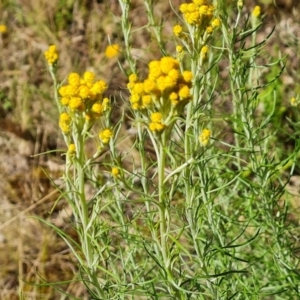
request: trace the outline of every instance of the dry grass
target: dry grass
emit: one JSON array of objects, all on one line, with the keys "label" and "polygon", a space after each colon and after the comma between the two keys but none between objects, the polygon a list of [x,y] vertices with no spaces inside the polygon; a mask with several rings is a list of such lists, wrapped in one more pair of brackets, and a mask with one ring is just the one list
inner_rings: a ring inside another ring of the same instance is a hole
[{"label": "dry grass", "polygon": [[[8,32],[0,37],[0,174],[1,178],[0,185],[1,202],[0,219],[0,299],[60,299],[59,293],[53,287],[34,285],[44,282],[67,281],[60,287],[82,299],[87,299],[84,287],[75,281],[76,267],[66,245],[54,234],[52,230],[29,216],[37,216],[54,222],[72,234],[72,229],[68,225],[68,209],[63,201],[53,207],[58,196],[48,176],[54,179],[55,183],[60,184],[59,178],[64,161],[60,154],[55,152],[39,156],[35,154],[64,147],[57,126],[57,118],[55,106],[52,100],[52,83],[46,69],[43,53],[50,43],[58,45],[60,56],[59,77],[63,78],[71,71],[82,72],[87,69],[94,71],[97,77],[107,80],[110,86],[109,93],[117,96],[116,103],[120,110],[123,105],[116,92],[126,86],[125,78],[119,70],[116,61],[108,61],[104,56],[104,50],[108,43],[122,43],[118,18],[120,12],[116,1],[92,1],[0,0],[0,22],[8,27]],[[288,60],[287,69],[282,78],[287,101],[298,88],[294,80],[299,78],[298,72],[300,50],[299,39],[299,13],[296,6],[299,1],[278,1],[280,10],[268,3],[273,1],[261,1],[268,16],[264,31],[268,32],[276,20],[278,24],[270,46],[270,52],[278,51],[293,58]],[[139,64],[144,67],[149,59],[160,56],[150,33],[144,29],[138,29],[135,34],[133,53],[139,57]],[[157,6],[157,16],[163,16],[165,20],[164,31],[167,38],[171,34],[174,12],[169,8],[168,0]],[[146,19],[141,1],[137,1],[132,12],[133,27],[137,29],[145,25]],[[130,138],[121,145],[122,149],[130,146]],[[183,1],[173,0],[172,3],[175,8]],[[294,202],[295,207],[299,207],[299,196]],[[115,110],[116,121],[121,111]],[[254,6],[253,1],[248,1],[247,5]]]}]

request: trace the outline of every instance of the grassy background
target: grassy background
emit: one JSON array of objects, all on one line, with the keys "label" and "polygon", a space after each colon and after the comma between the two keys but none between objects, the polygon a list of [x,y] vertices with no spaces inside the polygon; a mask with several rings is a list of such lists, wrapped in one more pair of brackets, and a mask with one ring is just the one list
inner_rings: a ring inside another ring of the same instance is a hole
[{"label": "grassy background", "polygon": [[[62,157],[56,153],[34,156],[39,153],[64,147],[57,123],[58,116],[52,96],[52,82],[47,70],[43,54],[50,44],[56,44],[60,52],[59,77],[64,78],[69,72],[74,71],[81,73],[87,69],[95,72],[97,78],[105,79],[109,85],[109,94],[115,94],[117,106],[122,111],[122,101],[118,99],[118,91],[126,86],[125,76],[120,72],[116,60],[108,60],[104,55],[104,50],[109,43],[122,43],[119,20],[120,12],[117,1],[59,0],[50,1],[40,0],[0,0],[0,24],[7,25],[7,32],[0,37],[0,178],[0,267],[0,299],[19,299],[20,293],[24,299],[59,299],[58,293],[53,287],[34,285],[29,283],[39,283],[44,279],[50,282],[65,281],[60,287],[78,297],[86,297],[84,286],[75,280],[76,267],[68,248],[52,231],[30,216],[36,215],[51,221],[71,234],[75,234],[68,224],[69,212],[65,203],[61,202],[54,206],[57,196],[48,175],[59,185],[64,162]],[[294,113],[289,106],[289,99],[299,92],[299,59],[300,55],[299,34],[299,1],[277,1],[277,7],[272,1],[262,0],[255,3],[249,0],[244,6],[251,9],[257,4],[261,5],[265,18],[263,29],[259,32],[259,38],[264,38],[276,24],[276,29],[269,43],[266,55],[283,56],[288,55],[286,68],[275,88],[279,94],[277,112],[272,124],[278,128],[278,138],[282,139],[284,147],[273,147],[280,157],[287,156],[294,144],[294,138],[286,121],[287,117],[294,119]],[[150,59],[162,57],[150,32],[143,28],[147,20],[141,0],[136,0],[131,15],[134,31],[133,52],[139,59],[139,63],[143,68]],[[164,18],[164,30],[167,46],[170,39],[175,13],[170,8],[168,1],[159,1],[156,8],[157,18]],[[289,217],[291,221],[297,223],[300,203],[299,192],[300,180],[298,167],[287,189],[295,196],[289,198],[294,209]],[[171,2],[175,9],[185,1],[173,0]],[[119,112],[117,108],[115,112],[116,120]],[[226,86],[226,73],[224,73],[224,81]],[[275,75],[279,70],[273,69]]]}]

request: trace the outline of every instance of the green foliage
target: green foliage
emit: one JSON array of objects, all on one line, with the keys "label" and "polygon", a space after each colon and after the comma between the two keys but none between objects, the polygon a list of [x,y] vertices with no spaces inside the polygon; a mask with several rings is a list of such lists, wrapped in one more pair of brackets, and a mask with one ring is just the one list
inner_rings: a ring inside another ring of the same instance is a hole
[{"label": "green foliage", "polygon": [[[287,155],[276,155],[274,143],[278,144],[277,124],[283,120],[280,110],[283,85],[279,78],[284,66],[283,60],[266,61],[262,54],[269,38],[257,43],[257,33],[261,27],[261,16],[234,6],[228,9],[224,1],[219,1],[217,6],[202,5],[194,11],[195,15],[191,16],[191,9],[181,6],[182,15],[177,21],[182,27],[174,37],[174,45],[169,49],[163,37],[163,22],[154,18],[155,5],[150,1],[144,1],[148,19],[147,26],[165,59],[158,57],[150,62],[147,80],[140,79],[139,61],[131,52],[134,29],[130,18],[131,2],[120,0],[121,18],[120,22],[124,38],[123,58],[119,59],[120,68],[129,78],[128,88],[130,95],[122,93],[136,136],[128,151],[120,151],[117,145],[126,139],[121,135],[125,113],[113,127],[109,109],[96,110],[94,104],[106,105],[101,92],[95,94],[95,82],[86,79],[87,73],[79,80],[72,74],[64,91],[57,82],[56,65],[47,57],[50,72],[55,82],[55,98],[60,114],[60,124],[67,147],[64,179],[65,185],[61,193],[71,206],[79,241],[75,241],[60,229],[51,225],[65,241],[78,261],[81,279],[93,299],[206,299],[296,299],[299,295],[299,260],[291,236],[299,231],[298,225],[288,220],[289,205],[285,198],[285,187],[294,171],[297,148]],[[93,153],[87,153],[86,144],[92,141],[96,146]],[[236,13],[236,22],[230,16],[230,10]],[[146,149],[149,144],[153,148],[151,156]],[[99,175],[111,171],[99,181]],[[94,188],[87,194],[86,185]],[[202,11],[203,15],[197,19],[197,11]],[[226,73],[224,82],[220,70]],[[226,112],[219,105],[229,107]],[[267,69],[269,75],[261,77]],[[188,78],[192,73],[192,83]]]},{"label": "green foliage", "polygon": [[55,14],[55,23],[57,27],[58,32],[59,31],[66,28],[73,20],[73,11],[74,1],[72,0],[64,0],[62,1],[58,1],[57,10]]},{"label": "green foliage", "polygon": [[0,103],[1,103],[4,110],[7,111],[11,110],[12,106],[13,106],[11,100],[7,98],[7,96],[4,92],[0,92]]}]

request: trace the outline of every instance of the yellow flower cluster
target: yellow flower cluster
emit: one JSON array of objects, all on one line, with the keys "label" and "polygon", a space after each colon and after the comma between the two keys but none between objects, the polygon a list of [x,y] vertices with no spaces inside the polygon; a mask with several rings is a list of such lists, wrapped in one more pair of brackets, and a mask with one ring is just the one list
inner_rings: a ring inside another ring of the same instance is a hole
[{"label": "yellow flower cluster", "polygon": [[205,130],[204,128],[199,136],[199,142],[202,147],[208,146],[207,145],[209,142],[211,134],[211,131],[209,129],[205,128]]},{"label": "yellow flower cluster", "polygon": [[113,133],[111,129],[107,128],[103,130],[99,133],[99,137],[103,144],[108,144],[110,140],[113,135]]},{"label": "yellow flower cluster", "polygon": [[149,63],[149,70],[148,77],[143,81],[140,82],[136,74],[130,74],[127,86],[131,94],[130,99],[131,105],[134,110],[138,110],[144,112],[150,112],[154,113],[150,117],[150,123],[149,128],[153,131],[162,131],[164,128],[163,119],[167,118],[170,111],[177,111],[189,102],[191,98],[190,88],[191,88],[193,76],[191,71],[181,71],[179,67],[179,61],[172,57],[167,56],[159,60],[154,60]]},{"label": "yellow flower cluster", "polygon": [[208,26],[213,17],[214,9],[215,11],[215,7],[212,3],[211,5],[207,0],[193,0],[192,3],[184,3],[180,5],[180,10],[183,14],[183,16],[186,22],[191,25],[200,26]]},{"label": "yellow flower cluster", "polygon": [[173,28],[173,32],[178,38],[182,33],[183,29],[181,25],[175,25]]},{"label": "yellow flower cluster", "polygon": [[101,80],[95,81],[95,76],[93,72],[86,71],[81,78],[80,75],[76,73],[70,73],[68,77],[68,84],[60,87],[59,92],[61,104],[67,108],[71,111],[79,112],[83,112],[85,117],[87,121],[93,118],[97,118],[101,115],[108,109],[109,99],[107,98],[103,98],[103,93],[107,90],[107,83]]},{"label": "yellow flower cluster", "polygon": [[[109,98],[103,98],[103,94],[107,88],[107,84],[101,80],[96,81],[94,72],[86,71],[82,77],[76,73],[70,73],[68,77],[68,84],[60,87],[58,91],[60,96],[60,101],[64,108],[64,112],[60,113],[59,126],[64,134],[68,134],[71,130],[72,124],[82,124],[82,122],[77,123],[76,119],[84,121],[87,126],[91,126],[88,123],[95,120],[105,113],[109,108]],[[112,132],[108,129],[104,129],[99,135],[102,144],[107,144],[112,136]],[[83,128],[79,129],[83,131]],[[71,153],[69,148],[69,153]]]},{"label": "yellow flower cluster", "polygon": [[50,45],[48,49],[44,54],[47,61],[50,66],[57,62],[57,61],[59,57],[57,50],[57,47],[54,45]]},{"label": "yellow flower cluster", "polygon": [[63,133],[67,134],[69,132],[71,123],[71,118],[69,114],[65,112],[64,112],[60,114],[59,122],[59,126],[61,129]]},{"label": "yellow flower cluster", "polygon": [[201,48],[200,55],[202,60],[203,60],[207,58],[207,55],[209,51],[209,47],[206,45],[205,45]]},{"label": "yellow flower cluster", "polygon": [[75,154],[76,152],[76,148],[75,144],[71,143],[70,145],[69,143],[68,150],[68,154],[71,156]]},{"label": "yellow flower cluster", "polygon": [[154,106],[165,106],[171,104],[175,106],[181,102],[186,104],[191,98],[190,90],[192,79],[192,73],[189,71],[180,72],[178,60],[168,56],[162,58],[160,61],[156,60],[149,62],[149,72],[148,77],[142,82],[138,81],[136,74],[129,75],[129,82],[127,86],[131,93],[130,101],[133,109],[136,110],[141,110],[153,107]]},{"label": "yellow flower cluster", "polygon": [[150,119],[151,119],[151,123],[149,125],[149,129],[154,132],[156,131],[158,132],[162,131],[165,127],[165,126],[162,122],[162,114],[159,112],[154,112],[153,114],[152,112]]}]

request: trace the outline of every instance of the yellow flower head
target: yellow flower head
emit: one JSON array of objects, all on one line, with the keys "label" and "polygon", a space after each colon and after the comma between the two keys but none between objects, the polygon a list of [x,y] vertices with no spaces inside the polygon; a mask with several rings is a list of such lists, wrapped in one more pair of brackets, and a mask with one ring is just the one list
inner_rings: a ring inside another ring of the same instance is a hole
[{"label": "yellow flower head", "polygon": [[199,9],[200,15],[206,16],[208,17],[212,17],[212,15],[215,9],[214,5],[201,5]]},{"label": "yellow flower head", "polygon": [[130,98],[130,102],[133,104],[134,103],[138,103],[140,100],[141,96],[139,94],[133,93]]},{"label": "yellow flower head", "polygon": [[162,92],[166,90],[174,88],[176,84],[176,77],[175,79],[169,76],[162,76],[157,79],[157,83],[158,89]]},{"label": "yellow flower head", "polygon": [[178,69],[179,67],[179,62],[175,59],[171,57],[167,56],[165,57],[163,57],[160,61],[160,67],[162,72],[166,75],[173,69]]},{"label": "yellow flower head", "polygon": [[259,6],[255,6],[252,12],[252,15],[257,18],[259,18],[261,14],[261,7]]},{"label": "yellow flower head", "polygon": [[149,129],[154,132],[158,132],[162,131],[165,127],[164,123],[163,125],[162,122],[162,116],[160,112],[153,112],[150,117],[151,121],[149,125]]},{"label": "yellow flower head", "polygon": [[90,88],[89,90],[88,86],[84,85],[80,85],[79,89],[78,90],[78,94],[83,100],[89,98],[90,96]]},{"label": "yellow flower head", "polygon": [[290,100],[290,102],[291,106],[292,106],[296,107],[298,104],[298,102],[296,98],[294,97],[293,96]]},{"label": "yellow flower head", "polygon": [[187,6],[188,12],[192,13],[198,10],[198,5],[194,3],[188,3],[188,8]]},{"label": "yellow flower head", "polygon": [[58,93],[61,94],[59,95],[63,97],[68,96],[67,91],[67,86],[62,86],[58,89]]},{"label": "yellow flower head", "polygon": [[56,63],[58,59],[59,55],[58,54],[57,49],[55,45],[51,45],[51,47],[50,45],[48,49],[44,54],[46,59],[48,63],[48,65],[52,65]]},{"label": "yellow flower head", "polygon": [[119,176],[120,172],[119,168],[117,167],[112,167],[111,172],[112,176],[116,178],[117,177]]},{"label": "yellow flower head", "polygon": [[178,53],[182,53],[183,49],[183,46],[179,45],[176,46],[176,50]]},{"label": "yellow flower head", "polygon": [[192,81],[193,77],[193,75],[191,71],[184,71],[182,74],[182,76],[184,80],[186,83],[190,83]]},{"label": "yellow flower head", "polygon": [[213,28],[215,28],[220,27],[221,23],[220,19],[218,18],[216,18],[212,20],[211,24]]},{"label": "yellow flower head", "polygon": [[102,111],[102,107],[101,103],[97,102],[93,104],[91,110],[93,112],[97,114],[101,114],[103,110]]},{"label": "yellow flower head", "polygon": [[157,84],[158,89],[162,92],[166,89],[165,78],[165,76],[160,76],[157,80],[156,84]]},{"label": "yellow flower head", "polygon": [[76,152],[76,148],[75,144],[71,143],[68,147],[68,154],[70,155],[74,155]]},{"label": "yellow flower head", "polygon": [[143,89],[145,93],[150,93],[154,91],[155,91],[156,87],[156,85],[154,81],[149,79],[145,79],[147,80],[144,80],[143,85]]},{"label": "yellow flower head", "polygon": [[107,112],[105,111],[109,110],[110,106],[109,107],[110,102],[109,98],[105,97],[102,102],[102,112]]},{"label": "yellow flower head", "polygon": [[102,94],[106,91],[108,87],[106,83],[107,82],[105,82],[101,80],[97,81],[96,81],[90,89],[91,94],[97,95],[101,95]]},{"label": "yellow flower head", "polygon": [[182,85],[178,92],[179,96],[182,100],[186,100],[190,98],[191,96],[190,92],[190,88],[186,85]]},{"label": "yellow flower head", "polygon": [[201,16],[200,15],[199,11],[195,11],[193,12],[184,14],[184,17],[187,22],[188,23],[192,25],[197,25],[200,21]]},{"label": "yellow flower head", "polygon": [[177,93],[173,92],[172,92],[169,97],[172,104],[175,106],[177,105],[179,101],[179,97]]},{"label": "yellow flower head", "polygon": [[130,75],[129,78],[129,82],[132,83],[136,83],[138,81],[138,77],[136,73],[135,75],[134,73]]},{"label": "yellow flower head", "polygon": [[169,73],[168,74],[168,78],[169,76],[172,80],[176,82],[179,78],[180,76],[180,71],[177,69],[171,69]]},{"label": "yellow flower head", "polygon": [[189,11],[188,6],[188,4],[186,3],[184,3],[180,5],[179,10],[183,13],[187,13]]},{"label": "yellow flower head", "polygon": [[152,113],[150,118],[152,122],[159,123],[161,123],[162,118],[162,114],[159,112],[155,112],[153,113]]},{"label": "yellow flower head", "polygon": [[63,88],[65,88],[64,91],[65,92],[64,96],[70,96],[68,97],[77,96],[78,87],[76,86],[70,85],[68,85]]},{"label": "yellow flower head", "polygon": [[207,34],[211,34],[213,31],[213,27],[211,26],[207,26],[206,28],[206,32]]},{"label": "yellow flower head", "polygon": [[130,99],[129,98],[131,105],[131,107],[135,110],[141,109],[142,107],[141,101],[141,97],[140,95],[135,93],[136,94],[131,94]]},{"label": "yellow flower head", "polygon": [[132,93],[141,94],[144,92],[144,87],[143,83],[139,82],[138,82],[136,83],[135,83],[132,89]]},{"label": "yellow flower head", "polygon": [[3,24],[0,24],[0,33],[4,34],[5,33],[7,32],[7,26]]},{"label": "yellow flower head", "polygon": [[127,84],[127,88],[130,90],[132,90],[135,84],[134,82],[130,82],[130,80]]},{"label": "yellow flower head", "polygon": [[72,72],[74,73],[70,73],[68,77],[68,81],[69,85],[74,86],[76,87],[80,85],[80,80],[81,82],[80,75],[78,73]]},{"label": "yellow flower head", "polygon": [[68,106],[70,99],[69,97],[62,97],[60,100],[61,104],[65,106]]},{"label": "yellow flower head", "polygon": [[156,60],[153,60],[155,61],[151,61],[148,65],[149,69],[149,76],[148,74],[149,79],[154,80],[154,81],[163,74],[162,73],[160,66],[160,62]]},{"label": "yellow flower head", "polygon": [[60,114],[59,121],[59,126],[61,129],[63,133],[68,133],[70,128],[71,121],[71,117],[65,112],[64,112]]},{"label": "yellow flower head", "polygon": [[205,130],[204,128],[199,136],[199,141],[201,146],[203,147],[207,146],[208,143],[210,139],[211,133],[211,131],[209,129],[205,128]]},{"label": "yellow flower head", "polygon": [[60,114],[60,122],[70,123],[71,121],[71,117],[67,114],[69,113],[64,112]]},{"label": "yellow flower head", "polygon": [[92,84],[94,82],[95,78],[95,74],[93,72],[87,71],[83,74],[83,78],[86,84]]},{"label": "yellow flower head", "polygon": [[143,108],[146,108],[150,106],[152,102],[151,96],[149,95],[145,95],[143,96],[142,97],[142,104]]},{"label": "yellow flower head", "polygon": [[71,110],[81,109],[83,104],[82,98],[78,97],[72,97],[70,100],[68,105]]},{"label": "yellow flower head", "polygon": [[99,133],[99,137],[103,144],[108,144],[110,140],[113,135],[113,132],[111,130],[107,128],[108,129],[105,129]]},{"label": "yellow flower head", "polygon": [[173,28],[173,32],[178,38],[180,36],[183,30],[182,26],[180,25],[175,25]]},{"label": "yellow flower head", "polygon": [[209,47],[206,45],[204,45],[201,49],[200,53],[201,57],[203,60],[206,59],[208,51],[209,51]]},{"label": "yellow flower head", "polygon": [[117,44],[111,44],[113,45],[108,45],[105,51],[105,56],[108,58],[112,58],[118,56],[120,53],[120,46]]},{"label": "yellow flower head", "polygon": [[149,125],[149,129],[154,132],[161,132],[165,127],[165,125],[161,123],[157,123],[151,122]]}]

